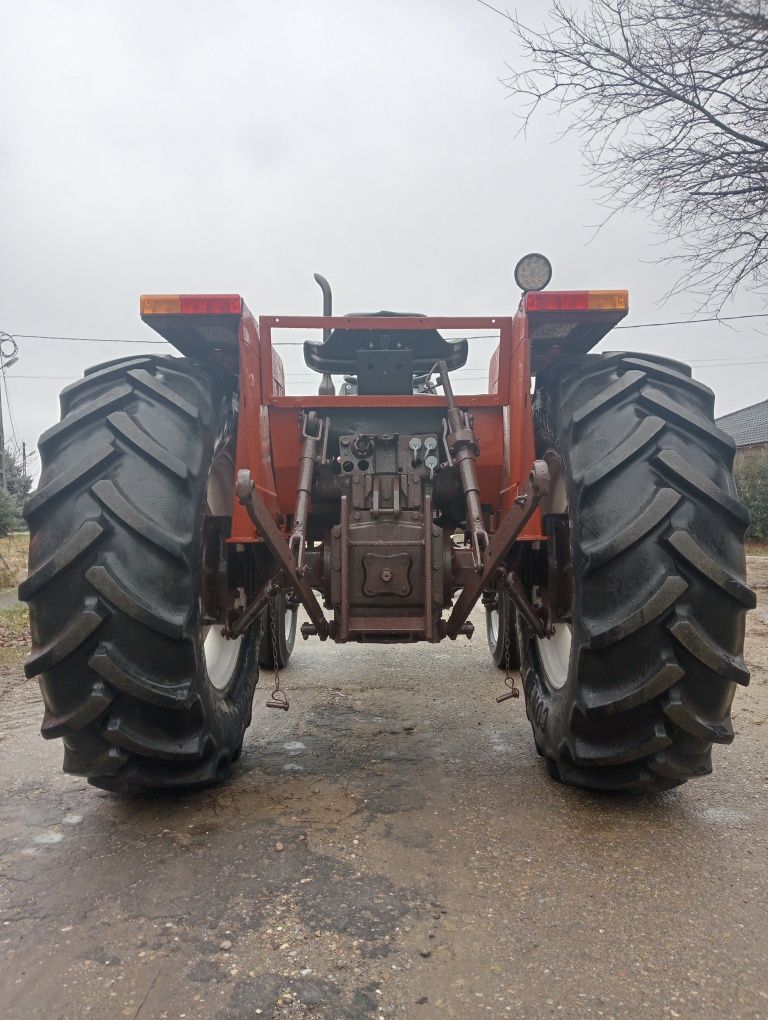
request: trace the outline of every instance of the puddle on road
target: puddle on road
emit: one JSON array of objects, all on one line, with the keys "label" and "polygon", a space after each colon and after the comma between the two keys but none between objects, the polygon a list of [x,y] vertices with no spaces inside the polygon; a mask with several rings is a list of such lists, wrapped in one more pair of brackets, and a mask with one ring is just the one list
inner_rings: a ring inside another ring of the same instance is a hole
[{"label": "puddle on road", "polygon": [[709,807],[700,811],[701,816],[711,821],[729,824],[736,822],[748,822],[750,816],[746,813],[725,808]]},{"label": "puddle on road", "polygon": [[58,843],[63,840],[63,835],[60,833],[49,831],[33,837],[33,842],[42,845],[50,845]]}]

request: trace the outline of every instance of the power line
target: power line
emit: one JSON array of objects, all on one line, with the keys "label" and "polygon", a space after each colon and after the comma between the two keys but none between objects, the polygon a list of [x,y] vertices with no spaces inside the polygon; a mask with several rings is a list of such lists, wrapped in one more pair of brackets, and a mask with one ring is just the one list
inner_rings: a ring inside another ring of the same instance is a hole
[{"label": "power line", "polygon": [[144,340],[132,339],[120,339],[100,337],[87,337],[71,336],[22,334],[14,333],[9,335],[17,339],[51,340],[96,343],[140,344],[161,345],[166,345],[168,341],[162,340],[148,339]]},{"label": "power line", "polygon": [[[613,329],[641,329],[658,328],[679,325],[693,325],[701,323],[724,323],[754,319],[768,318],[768,313],[750,313],[737,315],[704,317],[693,319],[676,320],[618,325]],[[109,343],[128,344],[167,345],[167,341],[151,339],[121,339],[113,338],[28,334],[11,333],[10,336],[16,339],[47,340],[56,340],[70,342]],[[498,339],[498,332],[487,334],[475,334],[449,338],[455,340]],[[304,341],[274,341],[274,346],[303,346]]]},{"label": "power line", "polygon": [[716,316],[712,317],[682,320],[672,320],[665,322],[658,322],[634,324],[625,324],[614,327],[614,329],[632,329],[662,327],[674,325],[691,325],[699,323],[709,323],[713,322],[722,323],[741,320],[757,318],[768,318],[768,313],[754,313],[750,314],[727,316]]},{"label": "power line", "polygon": [[476,0],[480,4],[493,12],[498,14],[507,20],[512,20],[511,16],[509,12],[505,12],[496,7],[489,3],[484,0]]},{"label": "power line", "polygon": [[[689,367],[709,369],[728,367],[739,367],[768,364],[768,359],[760,359],[724,360],[717,359],[703,360],[694,360],[686,362]],[[71,376],[23,374],[15,374],[9,373],[7,377],[13,380],[35,380],[72,381],[81,377]],[[308,380],[316,381],[319,375],[315,373],[285,373],[286,379],[296,382]],[[458,369],[459,377],[465,379],[482,379],[487,378],[487,371],[477,370],[466,371]],[[12,431],[13,433],[13,425],[11,421]]]}]

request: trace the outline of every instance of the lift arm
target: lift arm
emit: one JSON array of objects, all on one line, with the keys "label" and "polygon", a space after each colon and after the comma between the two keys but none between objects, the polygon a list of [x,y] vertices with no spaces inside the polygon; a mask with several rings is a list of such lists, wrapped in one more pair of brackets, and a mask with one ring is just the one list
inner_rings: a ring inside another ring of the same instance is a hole
[{"label": "lift arm", "polygon": [[446,623],[446,635],[452,639],[456,638],[483,590],[488,586],[495,573],[544,495],[549,491],[549,473],[547,465],[543,460],[535,460],[526,488],[517,497],[498,528],[491,537],[483,556],[482,571],[474,574],[462,590]]}]

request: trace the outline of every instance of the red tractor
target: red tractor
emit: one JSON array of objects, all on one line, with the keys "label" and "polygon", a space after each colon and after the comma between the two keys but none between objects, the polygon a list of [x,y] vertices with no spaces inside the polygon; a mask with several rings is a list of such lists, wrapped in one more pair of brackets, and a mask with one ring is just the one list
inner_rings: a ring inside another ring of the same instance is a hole
[{"label": "red tractor", "polygon": [[[643,354],[589,352],[628,311],[627,291],[550,291],[547,259],[532,254],[515,271],[524,296],[512,317],[431,317],[387,312],[334,316],[325,279],[323,316],[253,316],[236,295],[144,296],[141,318],[178,350],[182,357],[142,355],[98,365],[61,393],[62,420],[40,436],[41,479],[25,510],[31,533],[29,574],[19,593],[30,605],[33,650],[25,672],[39,678],[45,705],[42,735],[64,741],[64,769],[110,791],[197,786],[225,779],[240,754],[260,667],[278,670],[289,661],[301,606],[303,638],[348,642],[434,642],[472,635],[471,610],[482,599],[493,663],[506,670],[509,697],[517,693],[512,672],[519,670],[536,747],[554,778],[587,788],[664,790],[711,771],[711,745],[733,740],[730,709],[736,685],[749,682],[742,655],[746,611],[756,603],[745,581],[744,535],[750,518],[737,498],[731,471],[735,444],[713,422],[713,394],[679,362]],[[321,377],[318,395],[286,396],[282,363],[272,344],[277,330],[323,331],[323,342],[304,342],[304,360]],[[468,359],[468,337],[447,339],[440,331],[499,335],[484,393],[454,395],[450,375]],[[288,708],[278,681],[268,705]]]}]

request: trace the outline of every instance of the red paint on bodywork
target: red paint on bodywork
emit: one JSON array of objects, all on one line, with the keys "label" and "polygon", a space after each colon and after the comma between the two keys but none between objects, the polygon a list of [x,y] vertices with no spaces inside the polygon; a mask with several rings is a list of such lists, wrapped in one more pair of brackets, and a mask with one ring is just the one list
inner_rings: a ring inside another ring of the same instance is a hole
[{"label": "red paint on bodywork", "polygon": [[[238,333],[239,363],[239,412],[236,451],[236,472],[241,469],[249,470],[257,490],[273,516],[277,518],[281,511],[277,500],[272,462],[268,415],[262,392],[262,366],[264,354],[256,321],[244,305]],[[235,498],[230,542],[252,542],[258,540],[254,527],[244,507]],[[273,372],[277,375],[276,388],[282,381],[282,363],[280,360],[275,370],[270,364],[270,392],[272,391]]]},{"label": "red paint on bodywork", "polygon": [[[457,404],[471,412],[480,449],[476,465],[482,503],[490,506],[497,517],[505,512],[526,484],[535,457],[530,387],[530,347],[526,316],[521,310],[513,317],[383,317],[261,316],[257,323],[244,307],[239,336],[240,364],[240,407],[236,469],[249,469],[259,492],[275,518],[293,513],[296,496],[301,412],[309,409],[402,407],[406,408],[446,407],[444,396],[427,394],[392,396],[285,396],[281,363],[272,348],[272,329],[323,329],[346,328],[362,330],[499,330],[499,345],[491,361],[488,393],[456,396]],[[252,524],[239,504],[234,511],[231,541],[244,542],[258,540]],[[542,538],[538,512],[528,524],[521,538],[531,540]]]}]

